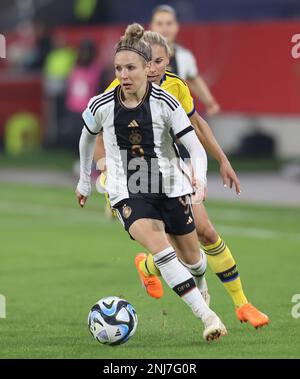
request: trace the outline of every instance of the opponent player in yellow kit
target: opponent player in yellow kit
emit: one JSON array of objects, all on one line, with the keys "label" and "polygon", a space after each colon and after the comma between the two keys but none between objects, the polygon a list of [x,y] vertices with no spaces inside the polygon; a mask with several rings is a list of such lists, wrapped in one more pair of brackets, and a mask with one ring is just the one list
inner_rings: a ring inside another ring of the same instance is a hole
[{"label": "opponent player in yellow kit", "polygon": [[[217,142],[209,126],[195,110],[193,100],[188,87],[184,81],[176,75],[170,72],[166,72],[166,68],[169,62],[169,53],[168,46],[164,38],[157,32],[145,32],[144,38],[150,43],[152,50],[152,62],[148,77],[148,80],[159,85],[178,99],[189,117],[199,139],[204,147],[220,164],[220,172],[224,186],[228,186],[232,188],[233,184],[238,195],[240,192],[240,183],[226,156]],[[237,317],[242,322],[249,322],[255,327],[260,327],[269,323],[269,318],[248,302],[243,290],[239,274],[237,270],[235,261],[228,247],[216,231],[207,214],[203,203],[193,204],[193,210],[198,237],[203,249],[206,254],[209,266],[217,275],[230,295],[234,303]],[[163,294],[163,289],[160,281],[158,277],[160,274],[153,261],[151,254],[148,255],[141,253],[136,258],[135,262],[144,285],[149,295],[156,298],[160,298]],[[97,161],[105,155],[102,144],[101,137],[98,136],[94,160]],[[116,78],[107,89],[108,91],[120,84]],[[183,264],[189,269],[191,273],[196,273],[198,268]],[[194,275],[195,280],[197,281],[196,275]],[[177,246],[179,252],[181,248]]]}]

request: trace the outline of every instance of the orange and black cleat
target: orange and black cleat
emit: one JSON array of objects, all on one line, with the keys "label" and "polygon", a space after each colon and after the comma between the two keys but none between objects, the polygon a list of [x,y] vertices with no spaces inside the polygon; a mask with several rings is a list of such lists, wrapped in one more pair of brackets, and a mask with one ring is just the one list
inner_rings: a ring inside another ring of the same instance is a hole
[{"label": "orange and black cleat", "polygon": [[263,313],[261,312],[251,304],[249,303],[248,303],[236,309],[236,313],[237,317],[242,323],[245,322],[249,322],[253,327],[257,328],[262,327],[269,324],[269,317]]},{"label": "orange and black cleat", "polygon": [[152,297],[158,299],[162,297],[163,295],[163,288],[162,284],[160,280],[157,276],[153,275],[146,276],[142,271],[140,268],[140,263],[148,257],[145,253],[141,253],[135,256],[135,264],[138,271],[139,277],[141,281],[143,286],[146,290],[147,294]]}]

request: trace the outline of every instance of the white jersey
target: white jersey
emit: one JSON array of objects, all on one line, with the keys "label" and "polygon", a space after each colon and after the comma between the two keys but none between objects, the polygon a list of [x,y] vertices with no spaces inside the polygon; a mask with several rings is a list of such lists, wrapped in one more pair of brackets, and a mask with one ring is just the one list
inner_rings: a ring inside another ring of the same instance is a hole
[{"label": "white jersey", "polygon": [[193,193],[189,168],[177,156],[170,133],[171,129],[179,139],[190,132],[194,132],[189,119],[178,101],[170,94],[155,84],[149,83],[144,98],[136,108],[126,108],[121,100],[121,87],[119,86],[108,92],[92,98],[89,102],[87,107],[83,113],[83,119],[87,130],[92,134],[97,134],[102,131],[106,153],[107,175],[106,187],[112,206],[124,199],[140,197],[177,197]]},{"label": "white jersey", "polygon": [[174,46],[175,54],[170,61],[171,71],[173,72],[183,79],[187,80],[195,78],[198,74],[198,70],[196,60],[192,52],[180,45],[176,44]]}]

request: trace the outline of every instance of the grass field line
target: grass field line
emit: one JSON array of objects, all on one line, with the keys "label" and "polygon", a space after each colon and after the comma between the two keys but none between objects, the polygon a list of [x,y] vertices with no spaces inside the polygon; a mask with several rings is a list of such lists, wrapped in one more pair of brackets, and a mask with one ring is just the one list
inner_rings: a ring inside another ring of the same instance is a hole
[{"label": "grass field line", "polygon": [[[57,215],[59,220],[63,211],[63,218],[65,218],[83,222],[86,221],[90,221],[102,224],[107,224],[110,222],[105,218],[102,210],[80,209],[62,206],[44,205],[33,203],[18,203],[7,202],[3,203],[0,203],[0,211],[14,212],[27,215]],[[262,239],[272,239],[270,240],[284,239],[300,241],[300,233],[292,233],[282,232],[274,229],[256,228],[244,226],[230,226],[217,221],[217,227],[220,232],[231,235],[257,238]],[[247,211],[244,212],[226,211],[219,210],[218,214],[223,217],[226,217],[227,213],[231,214],[235,220],[244,220],[244,216]]]}]

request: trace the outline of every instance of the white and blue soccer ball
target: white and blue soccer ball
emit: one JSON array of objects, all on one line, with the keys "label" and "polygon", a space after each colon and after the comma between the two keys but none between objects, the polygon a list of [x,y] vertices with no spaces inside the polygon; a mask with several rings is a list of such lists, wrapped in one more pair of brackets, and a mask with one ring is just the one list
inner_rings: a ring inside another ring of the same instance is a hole
[{"label": "white and blue soccer ball", "polygon": [[103,298],[94,305],[88,315],[88,326],[91,333],[96,340],[102,344],[117,345],[124,343],[130,339],[134,334],[137,328],[138,320],[136,312],[131,304],[127,301],[118,297],[112,296]]}]

